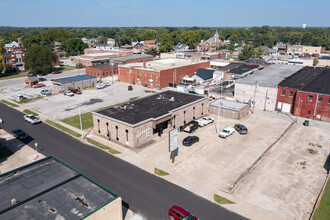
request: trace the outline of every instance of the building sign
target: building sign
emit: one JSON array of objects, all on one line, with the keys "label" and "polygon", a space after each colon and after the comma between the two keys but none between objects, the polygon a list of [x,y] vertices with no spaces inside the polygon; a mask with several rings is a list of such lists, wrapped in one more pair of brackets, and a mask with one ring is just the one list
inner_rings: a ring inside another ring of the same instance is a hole
[{"label": "building sign", "polygon": [[137,133],[136,136],[136,138],[138,138],[145,134],[147,138],[150,137],[150,128],[148,127],[142,131]]},{"label": "building sign", "polygon": [[174,129],[170,131],[170,136],[169,134],[170,142],[170,152],[171,152],[177,149],[178,147],[177,140],[178,134],[178,130],[176,129]]}]

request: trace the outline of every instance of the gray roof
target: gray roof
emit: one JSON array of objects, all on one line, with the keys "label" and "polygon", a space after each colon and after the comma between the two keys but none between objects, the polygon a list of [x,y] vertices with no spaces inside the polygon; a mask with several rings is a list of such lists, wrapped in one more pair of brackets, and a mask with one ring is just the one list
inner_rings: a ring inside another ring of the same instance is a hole
[{"label": "gray roof", "polygon": [[240,103],[232,101],[220,99],[216,101],[215,101],[210,104],[212,106],[219,107],[219,105],[221,109],[227,109],[235,111],[239,111],[243,108],[249,105],[241,103]]},{"label": "gray roof", "polygon": [[[70,167],[54,157],[48,157],[35,162],[6,173],[0,175],[0,193],[1,197],[0,204],[0,219],[16,219],[20,220],[27,219],[81,219],[115,199],[119,197],[118,195],[90,179],[86,176]],[[11,200],[16,198],[16,204],[12,205]]]},{"label": "gray roof", "polygon": [[51,80],[53,81],[61,83],[66,83],[78,81],[90,79],[94,79],[98,77],[87,75],[81,75],[79,76],[68,77],[64,78],[54,79]]},{"label": "gray roof", "polygon": [[110,60],[117,61],[124,61],[136,59],[149,57],[153,57],[152,55],[144,54],[138,54],[129,56],[116,57],[110,58]]},{"label": "gray roof", "polygon": [[268,87],[272,87],[276,88],[279,83],[285,78],[290,76],[301,69],[302,69],[302,66],[288,65],[273,64],[266,67],[261,70],[256,71],[252,74],[240,79],[236,80],[235,84],[243,84],[256,85]]},{"label": "gray roof", "polygon": [[216,32],[212,38],[210,38],[206,41],[204,42],[209,42],[211,46],[212,44],[214,46],[216,43],[216,38],[219,39],[219,36],[217,30],[216,31]]}]

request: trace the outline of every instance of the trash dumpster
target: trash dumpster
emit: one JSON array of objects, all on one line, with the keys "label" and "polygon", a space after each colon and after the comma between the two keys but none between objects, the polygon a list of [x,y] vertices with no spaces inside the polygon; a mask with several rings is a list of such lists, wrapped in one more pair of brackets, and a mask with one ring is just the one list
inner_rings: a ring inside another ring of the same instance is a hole
[{"label": "trash dumpster", "polygon": [[303,124],[305,126],[309,126],[309,120],[305,120]]}]

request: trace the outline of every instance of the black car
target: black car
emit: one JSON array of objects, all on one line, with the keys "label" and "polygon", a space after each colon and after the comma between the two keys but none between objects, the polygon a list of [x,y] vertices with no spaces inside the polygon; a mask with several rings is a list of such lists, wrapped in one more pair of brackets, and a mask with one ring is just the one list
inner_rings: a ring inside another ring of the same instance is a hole
[{"label": "black car", "polygon": [[132,91],[133,89],[133,87],[132,86],[128,86],[128,91]]},{"label": "black car", "polygon": [[195,143],[198,142],[199,142],[199,137],[195,136],[189,136],[187,137],[183,140],[182,145],[186,146],[190,146]]},{"label": "black car", "polygon": [[240,124],[235,124],[234,127],[238,132],[238,133],[243,134],[247,134],[248,132],[248,130],[244,125]]},{"label": "black car", "polygon": [[14,137],[20,140],[24,140],[28,138],[29,137],[23,130],[19,129],[14,129],[16,130],[12,130],[12,132],[14,135]]},{"label": "black car", "polygon": [[38,78],[38,80],[39,82],[46,81],[48,80],[45,78]]}]

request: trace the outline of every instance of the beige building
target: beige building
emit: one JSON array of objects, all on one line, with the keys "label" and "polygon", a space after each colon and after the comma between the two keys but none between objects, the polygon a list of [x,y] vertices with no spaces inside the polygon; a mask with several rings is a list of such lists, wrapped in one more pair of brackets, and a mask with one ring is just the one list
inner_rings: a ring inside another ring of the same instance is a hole
[{"label": "beige building", "polygon": [[71,167],[55,157],[50,156],[16,169],[0,175],[0,191],[5,193],[1,195],[0,204],[0,219],[65,219],[112,220],[122,220],[122,200],[120,196]]},{"label": "beige building", "polygon": [[130,102],[111,107],[97,112],[93,112],[94,127],[92,131],[94,133],[116,143],[133,148],[143,147],[144,146],[150,144],[155,136],[160,136],[164,133],[184,125],[195,119],[202,117],[207,113],[207,101],[206,97],[172,91],[166,91],[161,93],[152,95]]},{"label": "beige building", "polygon": [[330,66],[330,57],[329,56],[327,57],[322,57],[318,59],[318,62],[317,66],[320,67]]},{"label": "beige building", "polygon": [[322,47],[305,46],[304,46],[303,45],[302,52],[302,53],[306,55],[310,55],[319,56],[321,52]]},{"label": "beige building", "polygon": [[286,48],[286,54],[289,55],[299,55],[297,56],[304,55],[310,55],[319,56],[321,52],[322,48],[322,47],[307,46],[301,45],[287,45]]}]

